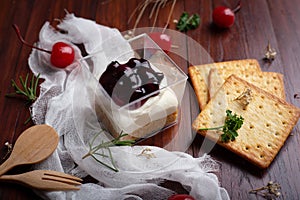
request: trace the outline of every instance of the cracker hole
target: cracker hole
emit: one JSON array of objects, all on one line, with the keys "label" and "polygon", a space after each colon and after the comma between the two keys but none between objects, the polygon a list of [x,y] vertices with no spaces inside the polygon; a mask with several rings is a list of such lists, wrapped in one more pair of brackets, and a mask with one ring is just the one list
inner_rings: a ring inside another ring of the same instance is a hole
[{"label": "cracker hole", "polygon": [[269,142],[267,145],[270,149],[272,146]]},{"label": "cracker hole", "polygon": [[246,146],[245,149],[246,150],[248,151],[250,149],[249,146]]},{"label": "cracker hole", "polygon": [[250,76],[248,74],[244,76],[247,78]]},{"label": "cracker hole", "polygon": [[264,155],[260,155],[261,160],[263,157],[264,159]]},{"label": "cracker hole", "polygon": [[220,102],[218,102],[218,105],[222,105],[222,103]]},{"label": "cracker hole", "polygon": [[273,76],[273,79],[276,80],[278,78],[275,76]]},{"label": "cracker hole", "polygon": [[264,107],[261,105],[257,106],[261,109]]},{"label": "cracker hole", "polygon": [[286,121],[282,121],[282,124],[285,125],[288,123]]},{"label": "cracker hole", "polygon": [[289,114],[292,114],[292,112],[293,111],[289,110]]},{"label": "cracker hole", "polygon": [[265,99],[265,96],[261,96],[262,99]]},{"label": "cracker hole", "polygon": [[262,146],[258,145],[255,147],[259,149],[259,148]]},{"label": "cracker hole", "polygon": [[235,82],[232,84],[236,85],[239,83]]},{"label": "cracker hole", "polygon": [[236,93],[241,93],[241,91],[240,90],[236,90]]},{"label": "cracker hole", "polygon": [[276,87],[274,87],[274,90],[277,91],[279,89]]},{"label": "cracker hole", "polygon": [[277,113],[280,115],[282,115],[282,112]]},{"label": "cracker hole", "polygon": [[230,95],[230,92],[226,92],[226,95]]},{"label": "cracker hole", "polygon": [[261,75],[259,75],[259,78],[263,78],[263,76]]},{"label": "cracker hole", "polygon": [[266,127],[270,127],[271,126],[270,123],[266,123]]},{"label": "cracker hole", "polygon": [[270,81],[265,82],[268,84],[270,84]]},{"label": "cracker hole", "polygon": [[275,132],[275,136],[279,136],[280,135],[279,132]]},{"label": "cracker hole", "polygon": [[277,103],[275,103],[275,106],[278,107],[280,105]]},{"label": "cracker hole", "polygon": [[249,128],[252,129],[255,127],[252,125],[250,125]]}]

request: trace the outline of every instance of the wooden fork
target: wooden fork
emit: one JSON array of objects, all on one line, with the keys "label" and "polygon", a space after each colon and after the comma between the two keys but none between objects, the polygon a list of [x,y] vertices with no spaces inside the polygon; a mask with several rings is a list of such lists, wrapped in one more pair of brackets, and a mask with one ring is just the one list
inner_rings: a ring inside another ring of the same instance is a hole
[{"label": "wooden fork", "polygon": [[25,185],[35,189],[47,190],[48,191],[71,190],[77,190],[81,189],[78,186],[82,183],[79,183],[83,180],[77,177],[60,172],[49,170],[33,170],[35,171],[30,171],[25,173],[14,175],[4,175],[0,176],[0,181],[4,181],[17,183]]}]

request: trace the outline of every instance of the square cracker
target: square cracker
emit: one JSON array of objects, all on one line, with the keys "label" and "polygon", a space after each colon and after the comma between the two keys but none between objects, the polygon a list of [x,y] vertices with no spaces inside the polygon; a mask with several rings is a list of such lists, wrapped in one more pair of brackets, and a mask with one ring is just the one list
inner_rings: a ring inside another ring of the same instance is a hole
[{"label": "square cracker", "polygon": [[[273,72],[256,72],[242,71],[235,75],[253,84],[258,87],[267,91],[283,99],[285,99],[285,91],[284,86],[283,75],[279,73]],[[213,97],[216,92],[222,85],[229,76],[236,73],[236,71],[235,70],[225,69],[227,70],[221,69],[211,69],[209,75],[208,82],[209,100]]]},{"label": "square cracker", "polygon": [[257,71],[261,71],[260,65],[259,64],[257,60],[253,59],[246,59],[242,60],[238,60],[221,62],[194,66],[190,66],[188,70],[189,70],[189,74],[196,94],[200,108],[202,111],[209,100],[208,83],[208,76],[211,69],[222,69],[235,70],[237,74],[238,73],[242,71],[249,71],[253,72]]},{"label": "square cracker", "polygon": [[[219,144],[261,168],[267,168],[273,160],[283,145],[299,118],[300,114],[300,109],[288,103],[284,100],[251,84],[240,78],[232,74],[225,82],[205,108],[194,121],[192,127],[199,133],[210,138]],[[201,128],[208,128],[222,126],[224,125],[226,114],[226,110],[230,110],[240,116],[244,117],[244,122],[242,126],[238,131],[238,135],[235,140],[225,143],[220,140],[220,135],[224,132],[220,131],[197,131]],[[243,93],[246,89],[250,89],[252,94],[252,99],[247,107],[242,106],[240,101],[235,99]]]}]

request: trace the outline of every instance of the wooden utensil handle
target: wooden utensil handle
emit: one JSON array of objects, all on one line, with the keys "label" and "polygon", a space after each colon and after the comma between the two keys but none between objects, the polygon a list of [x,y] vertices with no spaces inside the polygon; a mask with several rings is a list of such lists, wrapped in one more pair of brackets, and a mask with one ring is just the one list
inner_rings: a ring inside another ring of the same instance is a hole
[{"label": "wooden utensil handle", "polygon": [[8,158],[4,163],[0,165],[0,176],[4,174],[15,166],[11,160],[11,159]]}]

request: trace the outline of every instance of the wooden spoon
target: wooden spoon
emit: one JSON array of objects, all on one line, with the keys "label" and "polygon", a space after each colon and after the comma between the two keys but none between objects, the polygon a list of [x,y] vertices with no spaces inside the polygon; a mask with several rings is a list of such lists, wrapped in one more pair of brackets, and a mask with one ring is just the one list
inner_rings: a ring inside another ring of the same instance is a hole
[{"label": "wooden spoon", "polygon": [[14,147],[10,156],[0,167],[0,176],[2,175],[14,167],[18,165],[27,164],[34,164],[40,162],[44,160],[52,154],[57,147],[59,140],[59,136],[53,128],[49,126],[44,124],[45,125],[36,125],[29,128],[24,131],[19,137],[15,143]]}]

